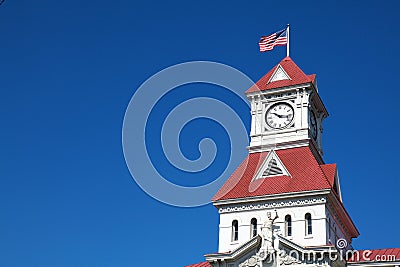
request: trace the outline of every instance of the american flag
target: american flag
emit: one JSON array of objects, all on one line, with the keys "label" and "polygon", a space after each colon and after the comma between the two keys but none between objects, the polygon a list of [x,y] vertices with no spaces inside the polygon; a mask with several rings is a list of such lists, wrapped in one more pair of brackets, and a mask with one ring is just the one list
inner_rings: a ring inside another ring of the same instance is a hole
[{"label": "american flag", "polygon": [[262,36],[259,42],[260,52],[263,52],[272,50],[275,46],[279,46],[286,45],[287,43],[287,29],[285,29],[280,31],[279,31],[268,36]]}]

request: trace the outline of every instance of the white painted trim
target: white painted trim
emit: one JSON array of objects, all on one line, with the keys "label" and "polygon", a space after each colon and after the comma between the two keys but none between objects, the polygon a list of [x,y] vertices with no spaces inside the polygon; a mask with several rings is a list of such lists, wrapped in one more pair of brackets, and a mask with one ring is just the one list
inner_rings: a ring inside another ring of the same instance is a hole
[{"label": "white painted trim", "polygon": [[[275,146],[275,150],[285,149],[301,147],[307,146],[309,145],[309,141],[307,140],[298,140],[294,141],[291,141],[283,143],[281,143]],[[249,153],[257,153],[264,152],[268,149],[271,148],[271,145],[263,145],[259,146],[248,146],[247,148],[249,151]]]},{"label": "white painted trim", "polygon": [[226,213],[237,213],[242,211],[259,210],[276,209],[278,208],[297,207],[309,206],[314,205],[325,204],[327,200],[325,197],[320,197],[318,198],[308,198],[295,201],[286,201],[266,202],[262,202],[258,204],[255,203],[251,204],[241,204],[223,205],[218,208],[219,214]]},{"label": "white painted trim", "polygon": [[231,252],[225,253],[209,254],[205,254],[204,257],[205,257],[207,261],[225,260],[229,260],[234,259],[242,254],[247,253],[249,249],[257,246],[260,245],[261,241],[261,236],[257,235],[233,251]]},{"label": "white painted trim", "polygon": [[262,94],[266,95],[270,95],[275,94],[279,92],[284,92],[293,91],[297,89],[312,89],[312,85],[311,81],[306,83],[293,85],[275,88],[273,88],[266,90],[260,90],[253,92],[246,93],[247,98],[248,97]]},{"label": "white painted trim", "polygon": [[299,192],[293,192],[278,194],[271,195],[267,195],[251,197],[241,198],[222,200],[217,200],[211,202],[216,206],[229,204],[248,203],[261,201],[265,201],[282,199],[286,199],[302,197],[313,196],[327,195],[329,194],[331,190],[329,189],[324,189],[320,190],[305,191]]},{"label": "white painted trim", "polygon": [[[339,196],[341,202],[343,202],[342,197],[340,184],[339,179],[338,168],[336,165],[336,170],[334,179],[334,183],[336,183],[337,188],[338,192],[337,193]],[[332,185],[333,187],[335,186],[333,185]]]}]

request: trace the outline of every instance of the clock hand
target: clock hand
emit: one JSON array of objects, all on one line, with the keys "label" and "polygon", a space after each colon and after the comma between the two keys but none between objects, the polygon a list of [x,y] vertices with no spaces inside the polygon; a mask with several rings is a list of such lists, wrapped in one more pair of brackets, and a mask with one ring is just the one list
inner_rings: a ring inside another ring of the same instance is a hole
[{"label": "clock hand", "polygon": [[282,118],[286,116],[284,115],[280,115],[276,113],[271,112],[271,114],[273,114],[280,118]]},{"label": "clock hand", "polygon": [[279,117],[280,118],[287,118],[291,116],[292,114],[285,115],[281,115],[276,113],[272,113],[271,111],[271,114],[273,114]]},{"label": "clock hand", "polygon": [[293,114],[290,114],[286,115],[281,115],[281,117],[287,118],[291,116]]}]

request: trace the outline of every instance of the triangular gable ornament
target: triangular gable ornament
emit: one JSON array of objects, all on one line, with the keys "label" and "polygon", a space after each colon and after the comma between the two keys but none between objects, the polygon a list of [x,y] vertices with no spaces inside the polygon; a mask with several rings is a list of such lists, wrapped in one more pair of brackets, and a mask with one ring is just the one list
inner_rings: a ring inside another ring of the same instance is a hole
[{"label": "triangular gable ornament", "polygon": [[278,156],[274,150],[271,150],[267,156],[256,174],[256,175],[253,180],[259,179],[277,176],[291,176],[290,174]]},{"label": "triangular gable ornament", "polygon": [[281,80],[292,80],[286,72],[281,65],[278,65],[278,66],[275,70],[268,82],[268,83]]}]

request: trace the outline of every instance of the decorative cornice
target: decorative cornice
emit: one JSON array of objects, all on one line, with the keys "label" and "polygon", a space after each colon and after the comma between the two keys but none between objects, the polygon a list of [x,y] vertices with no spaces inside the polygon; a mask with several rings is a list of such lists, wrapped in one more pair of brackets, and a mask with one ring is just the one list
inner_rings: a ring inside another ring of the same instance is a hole
[{"label": "decorative cornice", "polygon": [[224,213],[254,210],[269,209],[285,207],[290,207],[305,206],[326,203],[326,197],[322,196],[318,197],[308,198],[303,199],[291,200],[272,201],[261,203],[248,204],[236,205],[230,205],[219,208],[219,213]]},{"label": "decorative cornice", "polygon": [[[278,144],[270,145],[272,144],[258,145],[248,146],[247,148],[250,154],[251,153],[256,153],[263,152],[267,151],[271,149],[271,147],[275,148],[277,150],[294,148],[307,146],[311,143],[309,138],[305,138],[305,139],[298,140],[285,142],[282,142]],[[291,129],[287,132],[295,132],[299,131],[298,129],[296,130],[297,129],[292,130]],[[268,136],[265,134],[259,134],[257,135],[261,137]],[[308,127],[303,129],[299,129],[301,130],[308,131]],[[258,136],[254,135],[250,137],[253,137]],[[276,133],[274,134],[270,134],[272,135],[276,135]]]},{"label": "decorative cornice", "polygon": [[238,204],[246,204],[251,203],[260,202],[264,201],[265,202],[281,200],[290,200],[301,198],[315,198],[319,196],[325,196],[329,194],[331,190],[329,189],[323,189],[319,190],[306,191],[296,192],[290,192],[278,194],[268,195],[255,196],[239,198],[232,199],[218,200],[213,200],[213,205],[217,207],[217,208],[223,205]]},{"label": "decorative cornice", "polygon": [[253,92],[247,93],[246,94],[247,98],[261,95],[268,95],[290,91],[301,89],[306,90],[304,89],[309,89],[313,88],[313,86],[311,82],[307,82],[307,83],[298,84],[287,86],[279,87],[277,88],[273,88],[265,90],[258,90]]}]

